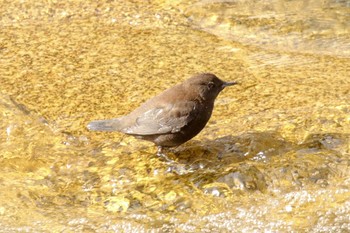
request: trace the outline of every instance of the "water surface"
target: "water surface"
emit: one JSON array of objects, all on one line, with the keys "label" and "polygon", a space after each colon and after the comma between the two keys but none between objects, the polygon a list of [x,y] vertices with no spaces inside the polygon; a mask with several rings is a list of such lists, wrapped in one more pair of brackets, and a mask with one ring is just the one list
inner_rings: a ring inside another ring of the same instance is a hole
[{"label": "water surface", "polygon": [[[275,232],[299,231],[322,232],[346,232],[350,227],[349,157],[350,149],[350,53],[350,7],[347,1],[272,1],[204,1],[101,1],[97,2],[75,1],[62,2],[30,1],[15,1],[3,3],[1,8],[0,63],[0,107],[2,115],[0,123],[0,184],[2,192],[0,200],[0,227],[5,232],[132,232],[259,232],[263,230]],[[91,120],[113,118],[127,113],[152,96],[198,72],[213,72],[225,81],[235,80],[242,84],[224,90],[218,97],[213,115],[206,128],[191,141],[169,152],[169,156],[176,160],[176,164],[169,164],[156,157],[156,149],[152,144],[116,133],[88,132],[85,125]]]}]

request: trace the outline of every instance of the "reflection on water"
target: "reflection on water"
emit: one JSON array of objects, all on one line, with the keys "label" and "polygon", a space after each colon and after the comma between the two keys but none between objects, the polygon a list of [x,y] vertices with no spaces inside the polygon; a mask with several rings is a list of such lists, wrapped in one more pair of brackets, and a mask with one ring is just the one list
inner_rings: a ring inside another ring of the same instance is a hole
[{"label": "reflection on water", "polygon": [[[253,1],[233,1],[155,1],[151,3],[143,1],[55,2],[27,1],[3,3],[1,21],[4,33],[0,34],[0,113],[0,185],[2,192],[0,199],[0,227],[5,232],[228,232],[257,231],[286,232],[290,231],[345,232],[350,228],[350,165],[349,5],[347,1]],[[86,131],[86,124],[93,119],[111,118],[125,114],[150,97],[195,73],[209,71],[226,80],[236,80],[240,82],[235,90],[225,90],[218,99],[212,118],[206,128],[193,140],[168,152],[169,156],[175,159],[175,163],[164,162],[155,155],[156,149],[152,144],[116,133],[99,133]]]}]

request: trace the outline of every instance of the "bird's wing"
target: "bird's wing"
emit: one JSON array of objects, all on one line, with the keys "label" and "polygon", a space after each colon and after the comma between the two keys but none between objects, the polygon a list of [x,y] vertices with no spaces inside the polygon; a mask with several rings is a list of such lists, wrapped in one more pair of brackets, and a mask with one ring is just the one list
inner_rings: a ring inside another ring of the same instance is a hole
[{"label": "bird's wing", "polygon": [[145,112],[138,117],[136,119],[134,124],[122,130],[125,134],[142,135],[162,134],[171,133],[175,133],[180,131],[182,127],[186,125],[196,117],[198,110],[194,107],[196,106],[195,102],[191,101],[184,101],[182,102],[178,102],[175,104],[167,104],[161,107],[154,108]]}]

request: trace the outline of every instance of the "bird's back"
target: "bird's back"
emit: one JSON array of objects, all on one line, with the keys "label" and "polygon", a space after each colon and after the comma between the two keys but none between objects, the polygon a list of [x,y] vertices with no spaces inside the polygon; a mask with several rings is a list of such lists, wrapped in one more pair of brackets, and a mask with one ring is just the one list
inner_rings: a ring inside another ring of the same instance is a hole
[{"label": "bird's back", "polygon": [[90,122],[88,126],[89,130],[106,131],[117,131],[132,135],[147,135],[173,133],[178,132],[194,118],[200,108],[198,106],[195,93],[186,91],[186,89],[183,84],[179,84],[166,90],[160,94],[152,98],[145,102],[129,114],[118,118],[107,120],[99,120]]}]

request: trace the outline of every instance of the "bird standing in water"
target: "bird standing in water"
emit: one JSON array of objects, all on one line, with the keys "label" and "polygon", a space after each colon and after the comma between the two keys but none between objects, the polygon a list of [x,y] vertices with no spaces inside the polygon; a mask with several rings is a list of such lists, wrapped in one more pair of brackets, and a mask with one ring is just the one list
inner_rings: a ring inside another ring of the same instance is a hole
[{"label": "bird standing in water", "polygon": [[106,120],[98,120],[90,122],[87,127],[89,130],[100,131],[116,131],[131,135],[141,139],[150,141],[158,146],[158,155],[163,156],[162,152],[162,148],[167,147],[174,147],[180,145],[194,137],[203,129],[210,118],[214,107],[214,102],[219,93],[226,87],[237,84],[237,82],[225,82],[221,80],[213,74],[207,73],[203,73],[194,76],[168,89],[147,101],[127,115],[117,118]]}]

